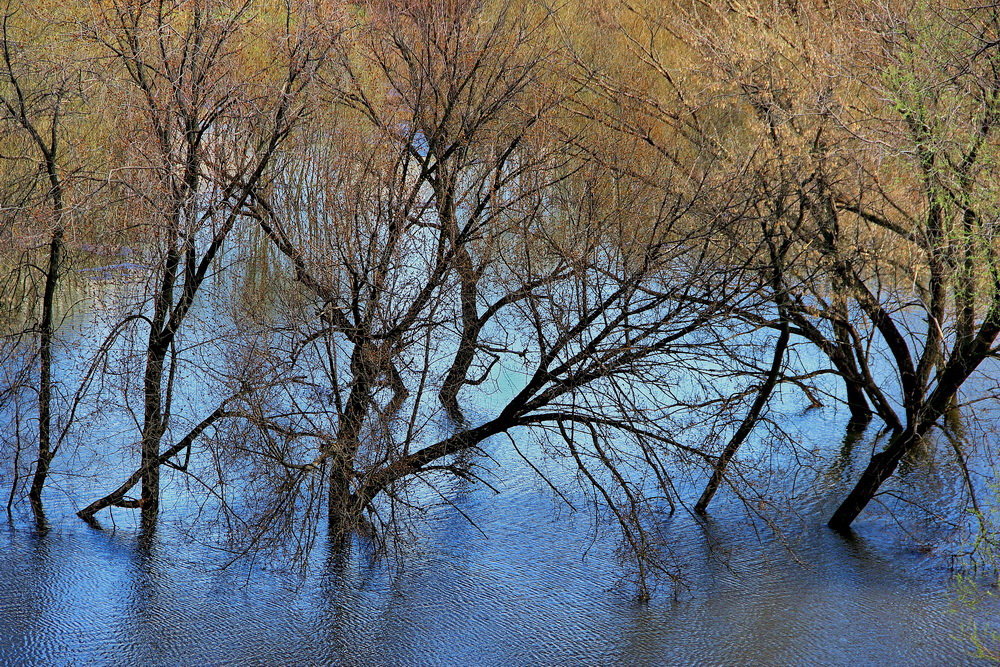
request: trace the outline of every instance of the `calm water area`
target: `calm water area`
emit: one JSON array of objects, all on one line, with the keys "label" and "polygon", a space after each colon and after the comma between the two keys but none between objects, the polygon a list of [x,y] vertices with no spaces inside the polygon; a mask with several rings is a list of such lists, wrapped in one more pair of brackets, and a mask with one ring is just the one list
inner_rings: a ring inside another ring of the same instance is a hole
[{"label": "calm water area", "polygon": [[[139,535],[130,510],[119,510],[100,532],[77,520],[74,511],[111,485],[96,475],[118,456],[125,459],[111,475],[116,483],[135,453],[118,454],[120,434],[133,427],[127,414],[104,414],[92,442],[60,457],[45,499],[50,528],[39,531],[23,506],[0,525],[0,664],[213,665],[341,664],[354,665],[659,665],[932,665],[977,664],[967,638],[971,622],[997,629],[997,606],[972,608],[955,601],[951,553],[962,544],[957,532],[899,504],[896,519],[878,510],[863,518],[853,538],[840,537],[823,526],[837,494],[868,456],[877,424],[851,448],[842,446],[846,414],[831,407],[803,412],[801,395],[789,396],[787,428],[798,435],[797,450],[811,456],[805,469],[780,456],[768,464],[767,485],[758,495],[776,500],[756,518],[724,488],[703,524],[682,511],[662,516],[666,558],[679,572],[679,583],[662,582],[649,603],[637,603],[630,565],[618,559],[615,531],[592,508],[569,468],[556,460],[543,464],[554,479],[562,481],[578,511],[568,510],[503,439],[488,443],[478,461],[495,492],[483,485],[453,482],[443,490],[448,498],[412,524],[398,552],[387,560],[371,561],[359,545],[349,554],[330,552],[321,536],[304,571],[266,557],[225,566],[227,555],[195,529],[198,485],[178,474],[167,475],[162,524],[151,534]],[[949,502],[961,489],[944,450],[905,465],[898,484],[909,499],[955,514]],[[85,312],[67,326],[84,340],[98,324]]]}]

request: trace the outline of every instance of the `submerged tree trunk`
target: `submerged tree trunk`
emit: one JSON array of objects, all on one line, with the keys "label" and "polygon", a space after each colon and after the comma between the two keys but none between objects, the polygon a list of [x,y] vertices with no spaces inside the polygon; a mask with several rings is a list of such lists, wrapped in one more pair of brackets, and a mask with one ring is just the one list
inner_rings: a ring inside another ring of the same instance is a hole
[{"label": "submerged tree trunk", "polygon": [[353,382],[333,447],[337,448],[329,456],[330,466],[328,496],[328,529],[332,537],[343,537],[355,527],[357,518],[351,490],[354,474],[354,462],[358,449],[362,429],[371,401],[371,390],[379,373],[377,348],[366,341],[358,339],[355,345],[351,362]]},{"label": "submerged tree trunk", "polygon": [[29,128],[44,159],[52,200],[54,227],[49,245],[48,264],[45,275],[39,330],[39,456],[28,497],[39,523],[44,521],[41,502],[42,492],[56,451],[52,444],[52,348],[54,329],[55,294],[60,276],[64,239],[64,217],[63,184],[57,169],[55,131],[58,115],[57,111],[52,121],[53,125],[51,142],[48,147],[23,115],[25,127]]},{"label": "submerged tree trunk", "polygon": [[[154,298],[154,310],[147,341],[143,388],[144,414],[140,450],[142,476],[140,505],[142,512],[142,522],[147,525],[154,522],[158,513],[160,489],[159,450],[169,414],[164,414],[163,393],[163,376],[167,355],[181,320],[174,317],[174,296],[182,254],[179,248],[181,223],[185,209],[190,207],[190,197],[198,190],[197,158],[189,154],[185,167],[183,187],[174,205],[166,238],[167,250],[161,270],[160,284]],[[185,282],[183,291],[193,293],[199,287],[195,282]],[[189,269],[184,276],[190,281],[192,277]]]},{"label": "submerged tree trunk", "polygon": [[849,530],[852,523],[874,497],[883,483],[893,474],[904,455],[916,447],[922,436],[911,428],[894,436],[885,450],[873,456],[861,477],[846,499],[842,502],[828,522],[829,527],[842,532]]},{"label": "submerged tree trunk", "polygon": [[164,431],[163,416],[161,406],[162,378],[167,346],[157,342],[151,332],[151,340],[147,355],[147,364],[144,380],[144,423],[141,444],[141,467],[142,471],[141,500],[142,518],[144,525],[155,521],[159,506],[160,484],[159,446]]},{"label": "submerged tree trunk", "polygon": [[[52,352],[54,301],[59,275],[64,233],[63,227],[59,223],[52,235],[49,247],[49,256],[42,302],[42,310],[39,328],[39,390],[38,394],[39,406],[39,456],[28,497],[37,516],[41,514],[41,496],[55,451],[52,446],[51,410],[52,392]],[[57,207],[57,217],[61,217],[61,203]]]},{"label": "submerged tree trunk", "polygon": [[[53,79],[43,73],[43,68],[33,69],[32,76],[21,78],[20,67],[24,44],[12,39],[8,31],[8,22],[14,15],[9,4],[0,22],[0,52],[2,59],[4,89],[0,93],[0,113],[5,121],[12,122],[24,130],[37,154],[40,175],[48,181],[48,189],[43,200],[51,200],[51,232],[38,328],[39,383],[38,388],[38,457],[28,495],[34,512],[40,523],[44,521],[41,505],[42,492],[58,445],[52,446],[52,350],[54,331],[55,296],[60,277],[65,231],[64,179],[60,172],[63,105],[73,96],[71,78],[62,72]],[[31,57],[24,60],[31,68]],[[32,81],[40,74],[41,80]]]},{"label": "submerged tree trunk", "polygon": [[874,455],[855,486],[830,519],[828,525],[837,531],[846,531],[877,493],[882,484],[893,474],[903,457],[917,447],[923,438],[946,412],[956,399],[959,390],[969,377],[991,352],[994,343],[1000,333],[1000,291],[994,297],[983,323],[975,337],[970,340],[956,342],[954,349],[938,378],[937,385],[926,399],[921,400],[921,393],[911,393],[909,397],[912,402],[907,408],[907,414],[911,415],[908,426],[894,436],[884,451]]},{"label": "submerged tree trunk", "polygon": [[768,401],[779,378],[790,335],[787,319],[783,324],[776,342],[771,366],[765,381],[758,391],[757,395],[749,411],[719,457],[709,480],[694,509],[698,514],[704,514],[707,508],[723,479],[727,466],[758,421],[761,413]]}]

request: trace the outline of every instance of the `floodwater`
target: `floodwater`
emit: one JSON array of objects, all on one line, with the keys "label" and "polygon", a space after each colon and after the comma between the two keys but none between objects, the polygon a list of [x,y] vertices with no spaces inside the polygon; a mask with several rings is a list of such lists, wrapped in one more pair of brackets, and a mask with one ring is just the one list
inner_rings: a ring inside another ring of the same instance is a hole
[{"label": "floodwater", "polygon": [[[222,567],[227,557],[187,523],[189,488],[176,473],[167,476],[162,526],[141,536],[128,511],[119,511],[103,532],[90,528],[72,516],[79,503],[108,486],[90,474],[77,479],[67,472],[98,458],[87,452],[60,458],[46,497],[49,528],[40,531],[22,509],[0,527],[0,664],[206,665],[210,664],[487,665],[691,664],[708,665],[931,665],[976,663],[969,640],[971,623],[996,628],[997,606],[972,608],[955,600],[950,554],[962,545],[954,530],[900,506],[893,507],[899,522],[885,511],[866,514],[852,538],[838,536],[822,526],[831,502],[868,453],[876,426],[849,451],[841,446],[845,415],[826,409],[800,413],[785,426],[799,435],[799,451],[816,453],[808,474],[778,465],[770,473],[778,500],[760,513],[774,524],[755,518],[723,488],[712,507],[711,520],[701,524],[682,511],[662,515],[665,560],[678,572],[679,581],[663,581],[648,603],[636,603],[634,577],[628,562],[619,560],[614,529],[590,508],[583,490],[573,494],[572,471],[553,461],[546,470],[569,490],[576,512],[561,503],[502,439],[487,444],[480,464],[494,489],[457,482],[442,491],[447,498],[414,523],[393,556],[373,562],[358,544],[350,553],[331,552],[320,538],[304,571],[262,558]],[[942,452],[933,451],[903,467],[899,484],[912,498],[945,511],[959,488]]]},{"label": "floodwater", "polygon": [[636,603],[627,565],[617,561],[612,530],[596,526],[586,510],[575,514],[560,508],[523,466],[497,456],[499,495],[481,488],[455,489],[456,508],[437,507],[391,562],[372,562],[356,552],[345,558],[320,546],[304,576],[261,562],[220,569],[218,553],[189,539],[168,520],[155,534],[140,538],[132,528],[97,532],[72,517],[66,504],[50,510],[51,529],[41,534],[26,521],[6,526],[0,536],[0,664],[209,664],[762,664],[832,664],[925,665],[974,663],[965,635],[971,620],[991,623],[987,610],[971,611],[953,600],[949,570],[942,559],[872,526],[863,526],[854,540],[845,540],[824,528],[819,520],[800,520],[780,538],[750,522],[732,503],[720,502],[714,519],[704,528],[686,517],[668,520],[672,557],[686,565],[679,590],[665,582],[649,604]]}]

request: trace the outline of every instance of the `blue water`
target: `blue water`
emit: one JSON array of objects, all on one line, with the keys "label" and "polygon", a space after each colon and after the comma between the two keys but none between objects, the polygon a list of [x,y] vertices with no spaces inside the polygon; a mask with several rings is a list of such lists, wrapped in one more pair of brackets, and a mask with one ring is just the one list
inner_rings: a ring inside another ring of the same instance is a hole
[{"label": "blue water", "polygon": [[[133,418],[126,405],[113,401],[116,380],[108,378],[104,398],[82,409],[77,439],[58,457],[46,495],[48,529],[39,530],[23,503],[0,526],[0,664],[233,665],[317,664],[576,665],[590,664],[909,665],[973,664],[968,628],[973,621],[996,628],[997,606],[974,609],[955,599],[951,553],[963,546],[962,481],[941,442],[903,466],[895,489],[949,520],[945,522],[892,498],[863,516],[850,540],[822,526],[834,503],[866,460],[879,426],[875,423],[853,448],[842,448],[845,415],[830,407],[805,412],[801,394],[784,388],[780,424],[787,443],[768,456],[771,434],[762,427],[737,468],[752,493],[745,506],[723,487],[706,522],[661,508],[658,550],[668,571],[648,603],[636,602],[636,573],[631,560],[618,558],[618,533],[564,458],[538,458],[538,464],[563,489],[575,510],[558,499],[502,438],[488,443],[472,460],[491,487],[451,480],[420,497],[438,499],[427,513],[407,519],[402,536],[384,558],[372,559],[362,538],[347,553],[328,548],[321,531],[311,552],[298,560],[270,551],[233,561],[206,527],[198,482],[165,469],[163,523],[151,534],[140,533],[131,509],[100,516],[106,530],[93,530],[74,517],[77,508],[111,488],[135,463]],[[65,325],[92,338],[121,292],[111,290],[93,299],[102,304]],[[212,343],[188,339],[187,359],[209,366],[225,340],[216,326]],[[196,414],[212,396],[203,386],[176,397]],[[703,481],[698,471],[677,477],[682,493],[697,492]],[[971,439],[989,439],[991,416],[984,412]],[[537,454],[540,446],[523,432],[513,434],[523,451]],[[210,469],[207,449],[196,450],[193,471]],[[193,318],[217,323],[220,311],[202,307]],[[62,373],[79,373],[80,364],[65,352]],[[490,396],[482,396],[479,408],[488,412]],[[10,456],[2,473],[10,480]],[[985,476],[988,460],[975,469]]]}]

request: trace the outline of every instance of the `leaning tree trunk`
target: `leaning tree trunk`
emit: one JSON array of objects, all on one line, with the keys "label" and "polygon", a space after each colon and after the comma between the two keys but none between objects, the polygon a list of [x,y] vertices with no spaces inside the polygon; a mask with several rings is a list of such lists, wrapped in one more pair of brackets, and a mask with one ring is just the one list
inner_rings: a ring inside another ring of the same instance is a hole
[{"label": "leaning tree trunk", "polygon": [[853,489],[837,509],[827,524],[837,531],[847,531],[853,522],[875,496],[884,482],[893,474],[902,458],[919,444],[923,435],[910,427],[893,437],[886,449],[872,457],[868,465]]},{"label": "leaning tree trunk", "polygon": [[702,514],[706,512],[707,508],[723,479],[727,466],[758,421],[761,413],[778,381],[784,356],[790,337],[788,322],[784,320],[775,346],[772,363],[765,381],[761,386],[749,411],[718,459],[710,479],[695,506],[695,512]]}]

